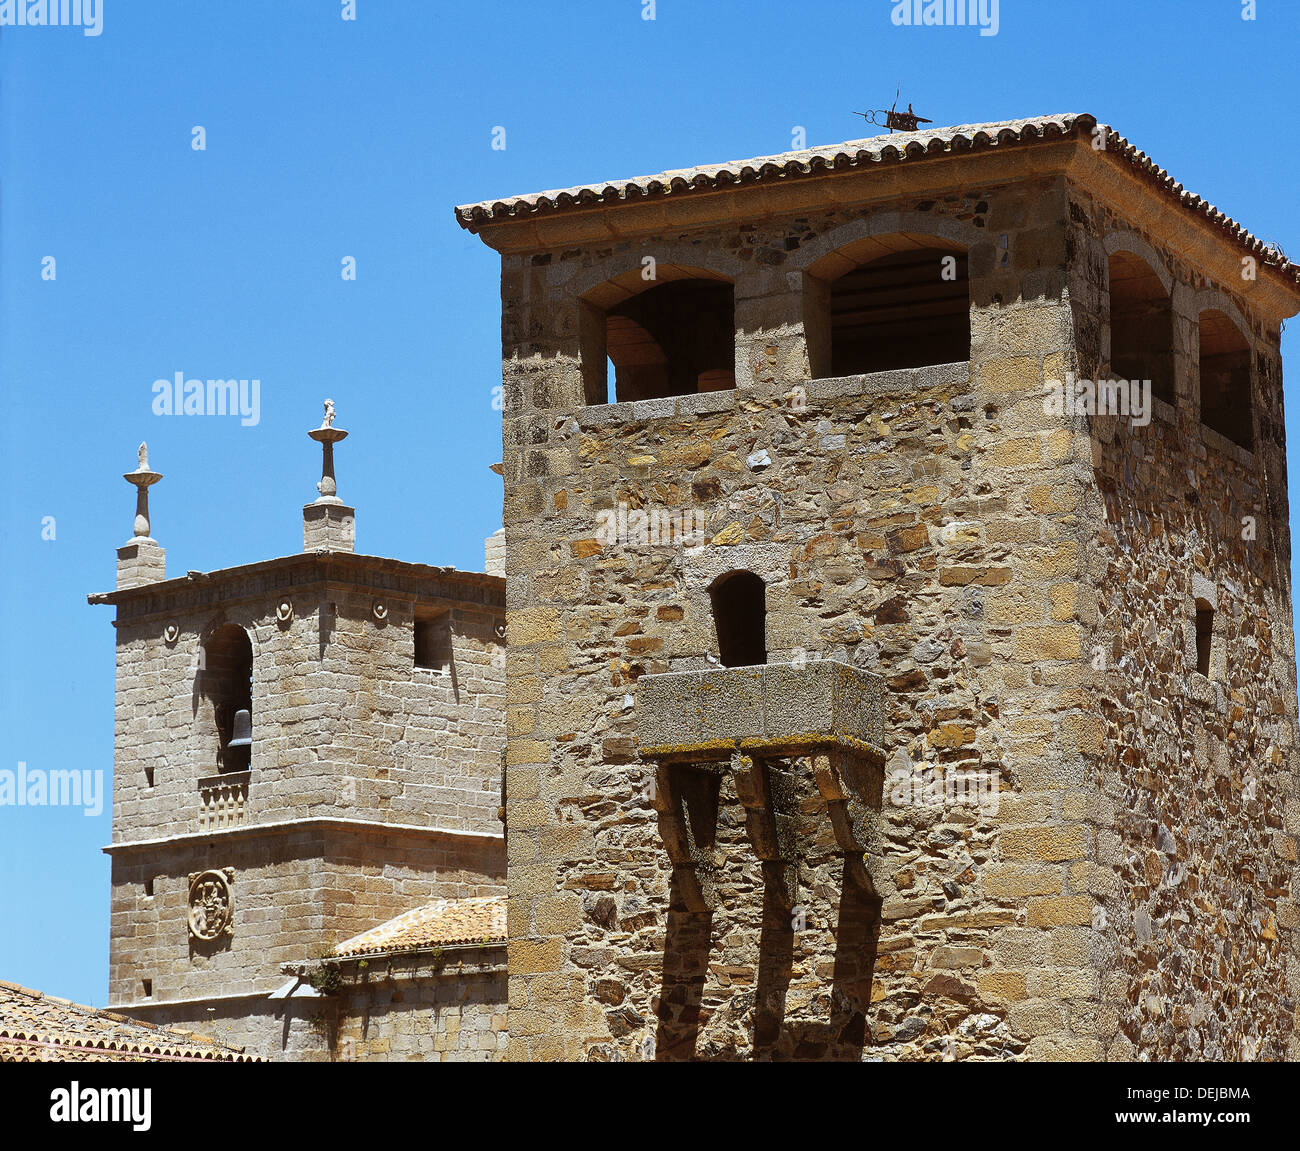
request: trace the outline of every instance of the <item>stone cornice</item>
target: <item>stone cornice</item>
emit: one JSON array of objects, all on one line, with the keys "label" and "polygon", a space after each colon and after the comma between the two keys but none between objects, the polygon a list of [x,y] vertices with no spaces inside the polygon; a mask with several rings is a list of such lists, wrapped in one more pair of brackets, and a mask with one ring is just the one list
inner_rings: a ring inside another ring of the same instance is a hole
[{"label": "stone cornice", "polygon": [[220,839],[227,840],[256,837],[268,834],[285,835],[298,831],[341,831],[362,834],[394,834],[435,838],[468,840],[486,843],[505,843],[502,834],[448,828],[329,817],[308,817],[301,819],[245,824],[199,832],[189,832],[177,835],[130,841],[116,841],[100,849],[110,855],[134,851],[151,850],[165,846],[182,846]]},{"label": "stone cornice", "polygon": [[492,609],[504,609],[504,581],[503,577],[344,552],[316,552],[299,554],[102,593],[88,595],[87,603],[117,605],[119,619],[131,619],[190,608],[199,609],[211,605],[307,587],[330,587],[398,595],[417,600],[442,599]]}]

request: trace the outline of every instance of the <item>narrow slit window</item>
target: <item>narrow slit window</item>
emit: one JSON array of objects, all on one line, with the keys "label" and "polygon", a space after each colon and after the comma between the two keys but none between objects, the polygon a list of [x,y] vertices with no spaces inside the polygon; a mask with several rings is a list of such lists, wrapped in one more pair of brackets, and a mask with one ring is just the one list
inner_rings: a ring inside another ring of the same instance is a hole
[{"label": "narrow slit window", "polygon": [[1208,677],[1210,673],[1211,651],[1213,636],[1214,610],[1205,600],[1196,600],[1196,647],[1197,669],[1199,674]]}]

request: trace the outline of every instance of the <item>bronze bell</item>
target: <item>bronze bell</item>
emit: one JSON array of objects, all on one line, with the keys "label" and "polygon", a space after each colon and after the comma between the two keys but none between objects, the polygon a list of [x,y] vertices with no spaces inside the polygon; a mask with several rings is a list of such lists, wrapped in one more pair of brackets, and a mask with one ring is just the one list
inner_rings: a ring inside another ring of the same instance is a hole
[{"label": "bronze bell", "polygon": [[235,712],[233,723],[233,735],[227,745],[228,749],[247,747],[251,748],[252,741],[251,726],[251,712],[247,709],[241,709]]}]

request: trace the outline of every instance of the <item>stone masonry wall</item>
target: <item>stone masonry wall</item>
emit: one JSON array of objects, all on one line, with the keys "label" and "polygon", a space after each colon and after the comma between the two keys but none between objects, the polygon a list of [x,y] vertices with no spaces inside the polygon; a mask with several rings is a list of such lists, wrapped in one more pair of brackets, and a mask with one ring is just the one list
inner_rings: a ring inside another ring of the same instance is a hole
[{"label": "stone masonry wall", "polygon": [[[1060,177],[945,188],[937,166],[913,193],[897,170],[880,175],[880,203],[685,230],[619,243],[503,256],[505,530],[507,535],[510,1050],[511,1059],[1095,1057],[1099,977],[1085,938],[1095,902],[1077,868],[1092,857],[1084,754],[1093,728],[1079,630],[1095,618],[1095,597],[1086,582],[1080,507],[1086,439],[1042,414],[1042,382],[1073,366],[1072,321],[1066,297],[1065,189]],[[768,662],[834,657],[880,673],[888,683],[886,804],[881,845],[867,858],[884,906],[841,907],[843,886],[821,798],[802,783],[803,929],[765,931],[761,876],[734,796],[724,784],[719,821],[719,903],[711,920],[670,910],[668,867],[634,743],[637,679],[644,673],[701,668],[716,650],[707,587],[719,575],[743,567],[766,580]],[[902,233],[945,240],[970,252],[972,363],[837,380],[809,381],[805,282],[841,250],[861,255],[876,238]],[[579,298],[615,278],[628,285],[651,254],[662,268],[698,268],[735,283],[737,391],[583,409]],[[619,506],[703,511],[709,541],[696,549],[602,543],[596,513]],[[997,814],[959,805],[927,806],[899,781],[934,765],[991,771],[1001,780]],[[840,977],[849,952],[867,961],[869,981]]]},{"label": "stone masonry wall", "polygon": [[[418,602],[451,611],[454,655],[452,675],[414,666],[414,599],[409,591],[325,586],[281,587],[271,577],[253,578],[250,585],[208,588],[191,602],[143,604],[119,609],[114,799],[115,839],[146,839],[198,831],[203,803],[197,781],[217,775],[216,740],[211,701],[203,697],[200,663],[203,642],[221,624],[234,623],[249,633],[253,650],[253,753],[243,819],[265,823],[317,814],[497,833],[503,720],[504,662],[496,629],[503,617],[490,585],[480,602],[424,594]],[[285,598],[293,603],[293,618],[280,622],[275,609]],[[388,610],[382,622],[372,612],[378,601]],[[176,625],[174,640],[164,629]]]},{"label": "stone masonry wall", "polygon": [[[1080,875],[1097,897],[1094,943],[1104,991],[1099,1033],[1109,1059],[1229,1061],[1300,1058],[1297,1028],[1300,987],[1300,872],[1296,867],[1300,814],[1286,466],[1278,326],[1252,309],[1241,284],[1216,284],[1108,205],[1078,190],[1070,197],[1077,268],[1071,284],[1084,377],[1106,376],[1106,261],[1110,251],[1133,251],[1159,272],[1170,294],[1174,316],[1174,405],[1160,404],[1147,428],[1110,416],[1088,420],[1095,487],[1088,502],[1098,616],[1086,649],[1094,654],[1097,727],[1090,737],[1097,857]],[[1254,365],[1255,450],[1248,451],[1199,423],[1197,315],[1206,307],[1229,313],[1250,343]],[[1196,671],[1195,599],[1215,607],[1209,676]]]},{"label": "stone masonry wall", "polygon": [[[497,814],[504,729],[501,582],[480,576],[458,579],[390,561],[368,559],[364,581],[323,580],[309,556],[301,564],[273,561],[242,576],[223,574],[137,594],[119,606],[114,829],[114,854],[109,994],[116,1005],[147,1003],[143,980],[152,981],[152,1003],[269,993],[283,982],[279,963],[308,960],[340,941],[432,899],[500,894],[504,889],[504,843]],[[215,725],[199,661],[205,640],[228,622],[247,631],[253,654],[251,771],[217,778]],[[208,869],[234,868],[234,937],[208,947],[192,942],[187,927],[187,874]],[[449,612],[452,652],[449,673],[413,665],[416,610]],[[246,1027],[259,1048],[272,1042],[277,1025],[258,1007]],[[283,602],[293,605],[290,619],[276,615]]]},{"label": "stone masonry wall", "polygon": [[[311,826],[281,831],[224,833],[116,854],[113,861],[112,936],[110,960],[110,998],[114,1006],[144,1002],[142,980],[151,979],[153,1002],[271,992],[284,982],[279,964],[318,958],[344,940],[433,899],[474,897],[500,893],[505,883],[501,840]],[[188,874],[226,867],[235,869],[233,935],[211,943],[192,940],[188,927]],[[153,895],[145,894],[145,881],[152,881]]]},{"label": "stone masonry wall", "polygon": [[[251,1050],[271,1060],[301,1062],[498,1062],[504,1057],[507,1039],[505,948],[499,945],[463,946],[373,955],[337,965],[338,984],[310,995],[310,982],[304,982],[293,996],[276,1000],[254,995],[197,1003],[136,1005],[129,1014],[164,1026],[177,1026]],[[305,975],[314,964],[294,964]]]},{"label": "stone masonry wall", "polygon": [[456,1062],[497,1062],[504,1058],[507,1042],[505,948],[497,947],[377,957],[362,968],[355,964],[345,965],[346,983],[337,993],[339,1021],[332,1051],[334,1060]]}]

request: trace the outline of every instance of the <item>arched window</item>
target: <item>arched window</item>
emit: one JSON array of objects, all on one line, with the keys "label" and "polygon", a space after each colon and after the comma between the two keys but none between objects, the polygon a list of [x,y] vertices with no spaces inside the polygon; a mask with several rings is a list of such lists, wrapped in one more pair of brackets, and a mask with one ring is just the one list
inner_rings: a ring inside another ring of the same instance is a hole
[{"label": "arched window", "polygon": [[1200,402],[1202,423],[1249,450],[1253,444],[1253,406],[1250,345],[1227,314],[1218,310],[1205,310],[1198,316],[1199,340]]},{"label": "arched window", "polygon": [[[697,278],[674,278],[650,287],[603,307],[589,303],[584,310],[582,335],[585,395],[588,404],[635,401],[735,388],[734,346],[735,328],[733,286],[725,280]],[[612,365],[613,379],[607,374]]]},{"label": "arched window", "polygon": [[710,589],[720,660],[725,667],[757,666],[767,662],[765,630],[765,585],[760,577],[750,571],[735,571],[719,578]]},{"label": "arched window", "polygon": [[200,693],[211,709],[210,720],[211,748],[218,771],[224,772],[248,770],[251,760],[252,647],[247,633],[237,625],[227,624],[214,631],[204,645],[202,669],[200,673]]},{"label": "arched window", "polygon": [[[827,279],[812,275],[804,286],[809,296],[806,319],[811,372],[814,377],[838,377],[964,361],[970,359],[970,295],[966,253],[959,249],[926,245],[902,236],[891,240],[906,247],[872,257]],[[891,238],[873,244],[876,251]]]},{"label": "arched window", "polygon": [[1170,298],[1157,274],[1143,258],[1120,249],[1111,255],[1108,262],[1110,299],[1111,373],[1114,378],[1132,381],[1150,380],[1152,395],[1168,403],[1175,403],[1172,312]]}]

